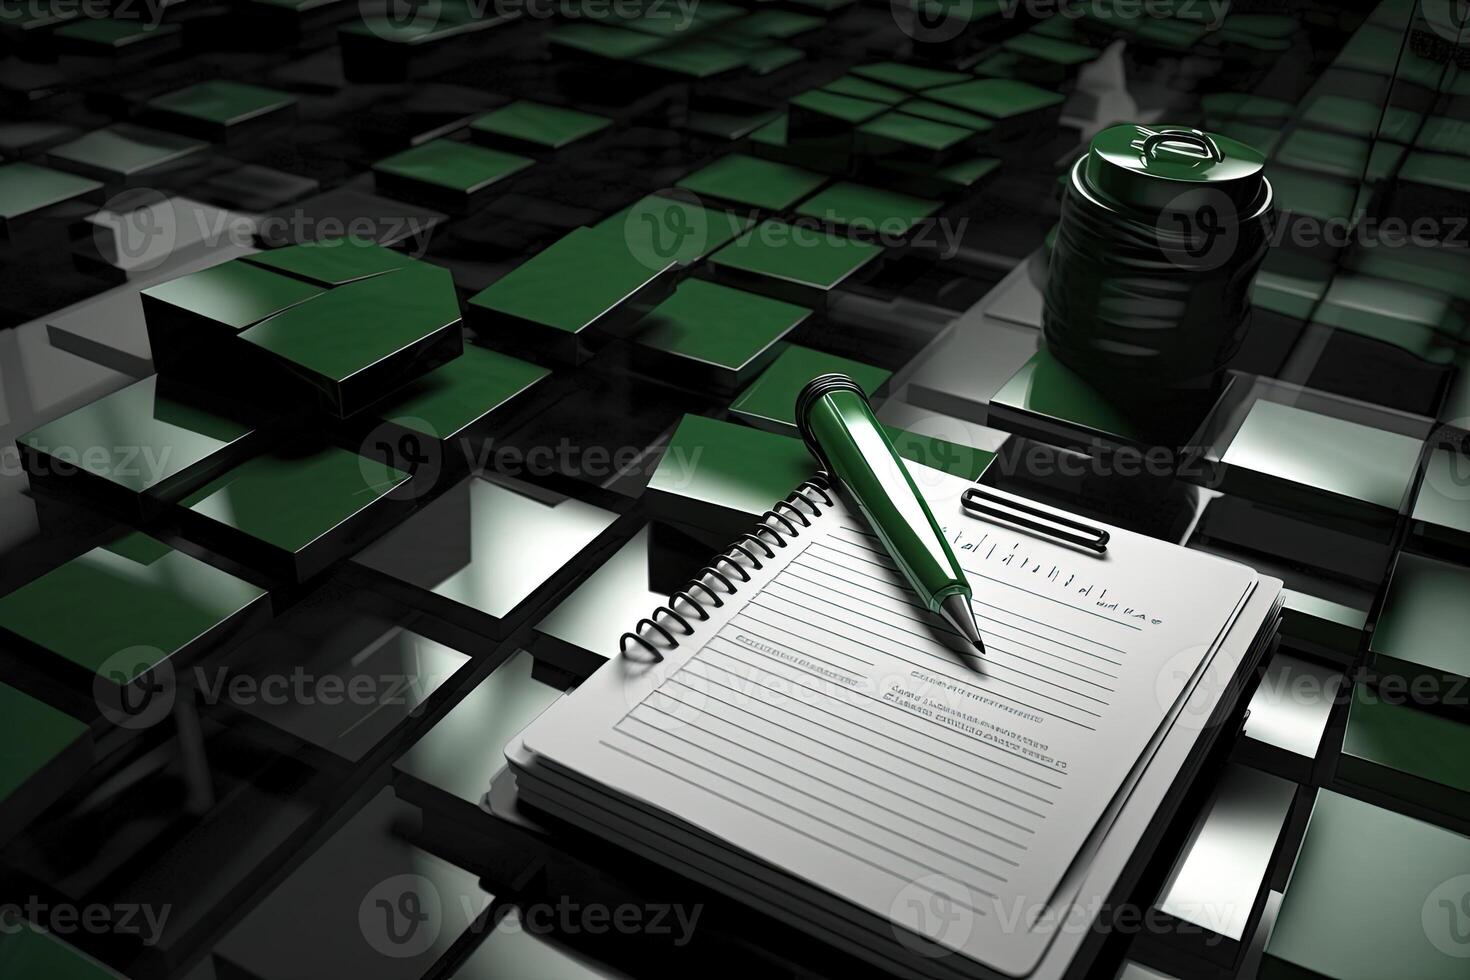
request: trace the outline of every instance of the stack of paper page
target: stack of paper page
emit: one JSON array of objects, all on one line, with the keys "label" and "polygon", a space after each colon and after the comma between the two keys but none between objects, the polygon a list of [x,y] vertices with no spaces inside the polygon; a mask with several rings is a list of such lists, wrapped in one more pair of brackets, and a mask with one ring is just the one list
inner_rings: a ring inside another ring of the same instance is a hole
[{"label": "stack of paper page", "polygon": [[[676,644],[645,628],[662,662],[635,644],[531,724],[509,751],[519,800],[736,897],[903,976],[1064,976],[1135,874],[1140,842],[1166,819],[1232,708],[1276,623],[1281,585],[1239,565],[1114,528],[1103,556],[966,515],[958,500],[970,484],[918,467],[914,471],[970,582],[987,653],[979,659],[949,627],[921,607],[856,511],[820,500],[808,526],[775,524],[786,546],[733,552],[749,581],[722,563],[735,593],[707,576],[720,605],[696,587],[707,620],[683,600],[676,604],[693,633],[661,616]],[[648,610],[629,610],[628,622],[608,624],[610,648]]]}]

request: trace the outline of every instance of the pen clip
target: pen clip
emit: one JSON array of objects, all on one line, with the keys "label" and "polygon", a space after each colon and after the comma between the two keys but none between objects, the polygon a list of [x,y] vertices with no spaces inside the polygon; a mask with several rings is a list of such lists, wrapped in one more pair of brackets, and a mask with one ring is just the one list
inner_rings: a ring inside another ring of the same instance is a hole
[{"label": "pen clip", "polygon": [[1016,501],[1000,497],[979,486],[965,491],[961,498],[961,507],[969,516],[999,520],[1016,526],[1093,552],[1100,555],[1106,552],[1110,536],[1107,530],[1089,525],[1071,518]]}]

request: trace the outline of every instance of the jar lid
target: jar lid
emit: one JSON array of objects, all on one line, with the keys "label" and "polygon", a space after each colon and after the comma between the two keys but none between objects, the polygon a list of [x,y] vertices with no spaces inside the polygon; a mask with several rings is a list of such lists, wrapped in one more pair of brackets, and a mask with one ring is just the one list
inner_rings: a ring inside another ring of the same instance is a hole
[{"label": "jar lid", "polygon": [[1150,212],[1172,209],[1192,210],[1199,191],[1227,197],[1240,215],[1251,212],[1263,191],[1265,156],[1239,140],[1186,127],[1122,124],[1107,128],[1093,136],[1083,172],[1090,190],[1110,205]]}]

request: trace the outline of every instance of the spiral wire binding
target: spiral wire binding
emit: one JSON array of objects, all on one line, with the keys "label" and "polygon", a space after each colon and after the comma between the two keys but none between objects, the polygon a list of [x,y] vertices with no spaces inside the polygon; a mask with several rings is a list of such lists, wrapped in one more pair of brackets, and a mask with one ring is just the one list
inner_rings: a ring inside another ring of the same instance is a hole
[{"label": "spiral wire binding", "polygon": [[[672,593],[667,604],[657,607],[650,616],[639,621],[633,630],[620,637],[620,653],[627,657],[633,644],[641,646],[655,663],[664,660],[664,654],[647,633],[663,639],[666,649],[676,649],[681,643],[664,623],[672,623],[685,637],[696,631],[689,617],[701,622],[710,619],[709,608],[723,607],[725,597],[738,593],[738,584],[731,579],[732,574],[741,583],[751,582],[750,570],[760,570],[764,563],[752,549],[756,549],[769,560],[777,555],[772,546],[784,549],[792,538],[799,537],[802,529],[812,527],[812,519],[821,515],[824,509],[809,494],[819,494],[827,508],[833,506],[830,477],[820,471],[766,511],[752,531],[743,534],[695,575],[683,588]],[[696,590],[704,596],[703,601],[695,597]]]}]

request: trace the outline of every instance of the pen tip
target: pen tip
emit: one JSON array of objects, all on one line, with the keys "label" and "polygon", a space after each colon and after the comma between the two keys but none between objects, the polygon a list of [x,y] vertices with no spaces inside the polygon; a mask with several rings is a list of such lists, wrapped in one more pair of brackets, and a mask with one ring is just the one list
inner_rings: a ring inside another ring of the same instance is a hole
[{"label": "pen tip", "polygon": [[968,595],[955,594],[949,596],[941,602],[939,612],[962,636],[970,642],[982,656],[986,653]]},{"label": "pen tip", "polygon": [[974,638],[973,644],[977,652],[982,656],[986,654],[986,649],[982,639],[978,638]]}]

